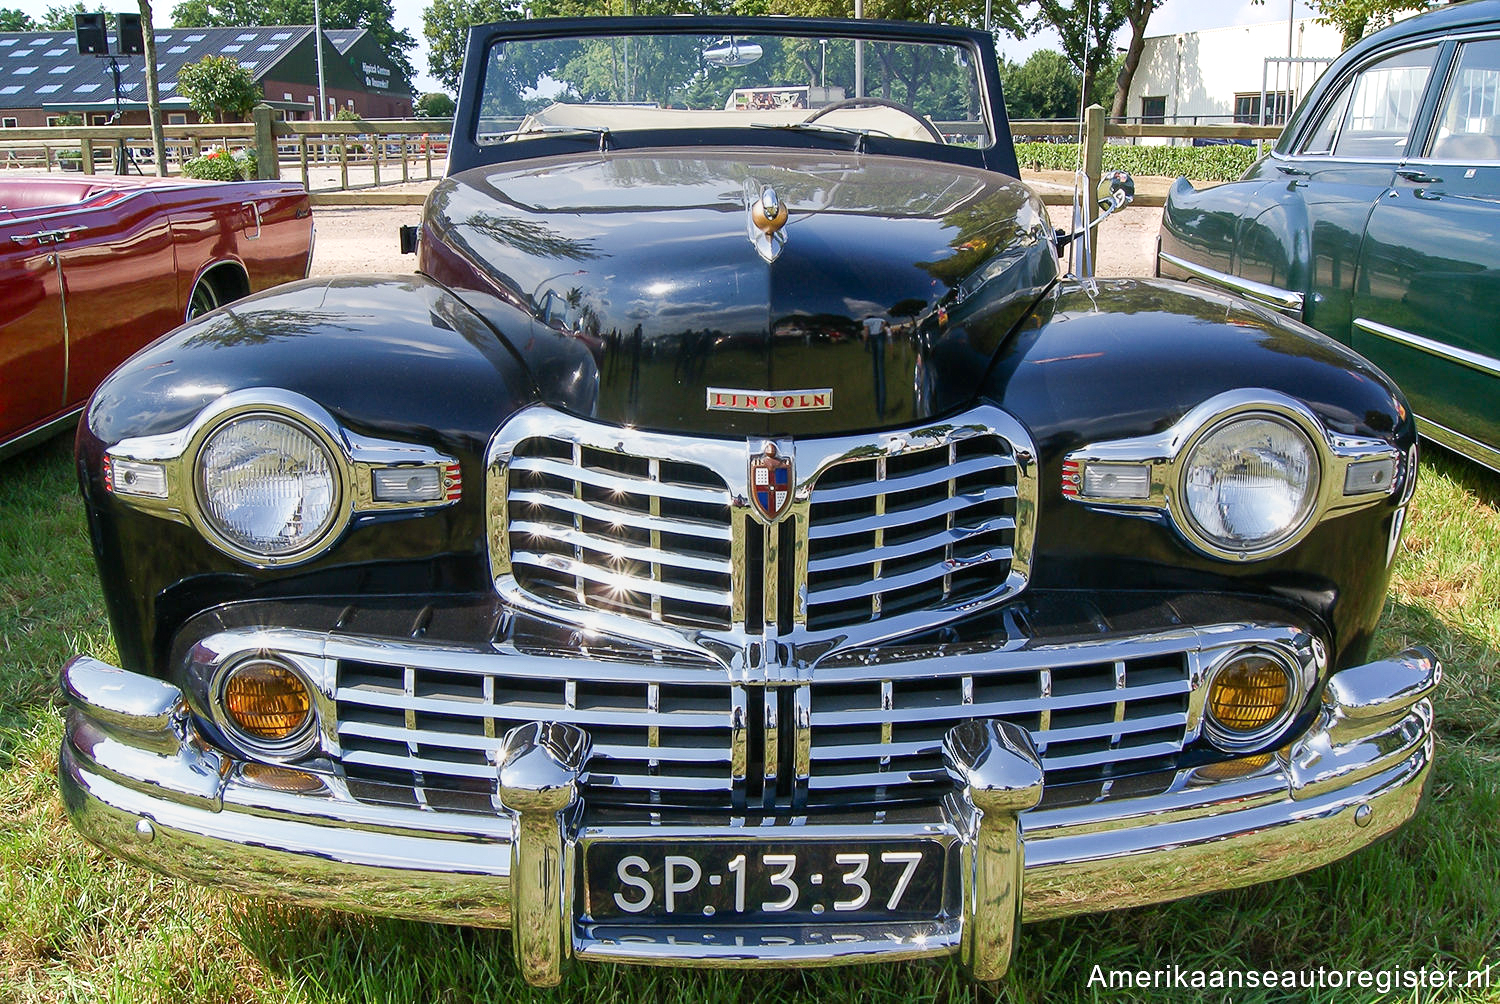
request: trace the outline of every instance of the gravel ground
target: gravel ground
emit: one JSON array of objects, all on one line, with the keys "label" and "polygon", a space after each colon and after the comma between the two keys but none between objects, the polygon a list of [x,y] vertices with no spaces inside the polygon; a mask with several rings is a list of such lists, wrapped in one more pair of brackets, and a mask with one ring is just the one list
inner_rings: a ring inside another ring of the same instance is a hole
[{"label": "gravel ground", "polygon": [[[412,272],[415,266],[415,257],[400,255],[397,232],[400,225],[420,222],[421,206],[400,207],[319,207],[314,211],[317,234],[312,275],[359,274],[373,272]],[[1155,239],[1161,215],[1160,209],[1130,207],[1103,222],[1097,242],[1098,271],[1099,276],[1138,276],[1151,274]],[[1070,211],[1067,207],[1052,207],[1053,224],[1067,229]]]}]

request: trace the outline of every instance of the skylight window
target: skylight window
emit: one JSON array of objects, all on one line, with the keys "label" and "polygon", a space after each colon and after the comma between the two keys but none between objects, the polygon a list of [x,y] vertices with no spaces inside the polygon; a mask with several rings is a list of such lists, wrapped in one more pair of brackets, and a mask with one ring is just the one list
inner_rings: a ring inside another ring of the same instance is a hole
[{"label": "skylight window", "polygon": [[256,51],[265,52],[275,51],[280,48],[277,45],[268,43],[257,46]]},{"label": "skylight window", "polygon": [[59,90],[62,85],[54,84],[40,86],[35,90],[40,94],[50,94]]},{"label": "skylight window", "polygon": [[176,45],[178,46],[173,46],[168,50],[169,54],[181,54],[189,51],[190,47],[186,45]]},{"label": "skylight window", "polygon": [[74,68],[69,64],[51,67],[48,72],[51,74],[61,74],[70,72]]},{"label": "skylight window", "polygon": [[202,34],[187,35],[184,41],[191,43],[192,42],[202,41],[206,37]]},{"label": "skylight window", "polygon": [[28,75],[36,71],[37,67],[35,66],[27,66],[23,67],[19,67],[13,71],[15,75]]},{"label": "skylight window", "polygon": [[245,61],[240,64],[244,69],[255,69],[258,65],[258,61]]},{"label": "skylight window", "polygon": [[0,39],[0,47],[6,47],[14,45],[17,40],[13,38],[7,39]]},{"label": "skylight window", "polygon": [[290,39],[293,35],[289,32],[275,33],[271,37],[273,41],[278,41]]},{"label": "skylight window", "polygon": [[45,55],[49,57],[55,57],[67,54],[68,50],[62,47],[47,50]]},{"label": "skylight window", "polygon": [[239,44],[230,44],[222,47],[221,52],[224,53],[235,53],[242,50],[243,46]]},{"label": "skylight window", "polygon": [[74,89],[74,93],[91,93],[99,89],[101,85],[97,83],[78,84]]},{"label": "skylight window", "polygon": [[20,92],[23,88],[19,85],[10,85],[0,89],[0,94],[9,95]]}]

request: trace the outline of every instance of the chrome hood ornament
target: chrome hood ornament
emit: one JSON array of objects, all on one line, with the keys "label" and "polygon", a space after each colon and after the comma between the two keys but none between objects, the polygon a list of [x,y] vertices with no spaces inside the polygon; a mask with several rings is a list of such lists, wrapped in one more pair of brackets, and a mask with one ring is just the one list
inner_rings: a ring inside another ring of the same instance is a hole
[{"label": "chrome hood ornament", "polygon": [[747,222],[747,235],[760,256],[767,262],[772,262],[778,257],[785,245],[786,237],[782,230],[789,218],[789,212],[773,188],[768,186],[763,188],[750,179],[744,187]]}]

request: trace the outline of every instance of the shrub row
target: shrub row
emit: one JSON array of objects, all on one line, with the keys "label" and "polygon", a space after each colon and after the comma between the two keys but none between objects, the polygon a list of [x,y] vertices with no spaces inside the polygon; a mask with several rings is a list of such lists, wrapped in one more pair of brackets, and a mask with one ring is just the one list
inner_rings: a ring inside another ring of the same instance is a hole
[{"label": "shrub row", "polygon": [[[1137,176],[1187,177],[1194,181],[1222,182],[1238,180],[1256,159],[1257,154],[1254,146],[1226,145],[1198,147],[1106,145],[1103,152],[1103,171],[1125,170]],[[1080,163],[1077,143],[1022,142],[1015,145],[1021,169],[1075,171]]]},{"label": "shrub row", "polygon": [[247,148],[230,153],[222,148],[214,148],[204,155],[185,162],[182,166],[182,173],[185,177],[204,180],[229,181],[250,180],[256,178],[256,160],[254,151]]}]

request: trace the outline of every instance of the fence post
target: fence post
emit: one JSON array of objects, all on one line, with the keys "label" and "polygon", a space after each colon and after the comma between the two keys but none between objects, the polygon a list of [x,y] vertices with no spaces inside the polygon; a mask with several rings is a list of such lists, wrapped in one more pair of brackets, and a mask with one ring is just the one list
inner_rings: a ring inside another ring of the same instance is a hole
[{"label": "fence post", "polygon": [[1090,220],[1099,209],[1098,194],[1102,179],[1102,157],[1105,138],[1104,134],[1105,126],[1104,110],[1098,103],[1088,106],[1084,114],[1083,149],[1083,160],[1084,172],[1087,178],[1087,209]]},{"label": "fence post", "polygon": [[80,140],[81,162],[81,169],[84,174],[91,175],[95,173],[94,169],[93,154],[93,142],[91,138],[84,137]]},{"label": "fence post", "polygon": [[341,192],[349,189],[348,176],[348,146],[346,134],[339,134],[339,149],[341,180],[340,187]]},{"label": "fence post", "polygon": [[262,180],[279,180],[280,176],[278,155],[274,132],[274,111],[270,105],[263,102],[254,107],[251,114],[254,127],[254,143],[257,167],[257,179]]},{"label": "fence post", "polygon": [[305,190],[311,191],[309,176],[309,160],[308,139],[306,134],[299,134],[299,156],[302,181]]}]

